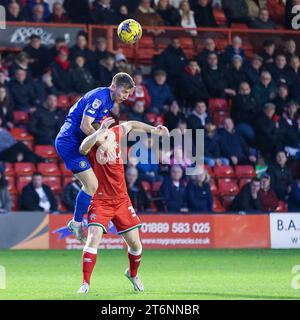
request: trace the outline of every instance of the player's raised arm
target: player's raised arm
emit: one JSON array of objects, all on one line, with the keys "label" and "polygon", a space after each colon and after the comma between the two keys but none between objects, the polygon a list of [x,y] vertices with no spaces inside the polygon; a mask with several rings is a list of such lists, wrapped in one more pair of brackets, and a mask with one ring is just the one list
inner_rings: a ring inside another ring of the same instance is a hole
[{"label": "player's raised arm", "polygon": [[128,121],[121,124],[125,127],[127,133],[128,133],[133,130],[142,131],[146,132],[147,133],[152,133],[150,132],[156,133],[160,135],[169,135],[169,131],[168,130],[165,126],[159,125],[155,127],[142,122],[136,121]]},{"label": "player's raised arm", "polygon": [[100,128],[96,130],[94,129],[95,132],[88,136],[84,139],[80,146],[79,151],[81,154],[86,155],[96,143],[103,143],[106,138],[108,134],[108,127],[116,121],[113,118],[109,117],[104,120],[101,124]]}]

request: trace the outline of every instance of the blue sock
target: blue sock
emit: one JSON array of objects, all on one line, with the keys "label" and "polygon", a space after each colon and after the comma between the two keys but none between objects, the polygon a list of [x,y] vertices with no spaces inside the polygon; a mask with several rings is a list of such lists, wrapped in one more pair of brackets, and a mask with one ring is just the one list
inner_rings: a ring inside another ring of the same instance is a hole
[{"label": "blue sock", "polygon": [[77,222],[82,222],[84,214],[87,213],[91,200],[92,196],[89,195],[82,190],[81,189],[76,198],[76,201],[74,215],[74,220]]}]

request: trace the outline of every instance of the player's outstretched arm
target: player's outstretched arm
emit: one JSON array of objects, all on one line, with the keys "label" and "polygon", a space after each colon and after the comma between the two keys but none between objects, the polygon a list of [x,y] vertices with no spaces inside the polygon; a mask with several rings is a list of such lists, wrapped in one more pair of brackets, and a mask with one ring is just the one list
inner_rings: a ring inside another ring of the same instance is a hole
[{"label": "player's outstretched arm", "polygon": [[156,133],[160,135],[169,135],[169,131],[168,130],[165,126],[159,125],[155,127],[138,121],[130,121],[122,123],[123,126],[125,126],[127,133],[128,133],[133,130],[146,132],[147,133],[152,133],[150,132]]},{"label": "player's outstretched arm", "polygon": [[116,121],[113,118],[109,117],[104,120],[101,124],[100,128],[98,129],[92,134],[84,139],[80,146],[79,151],[81,154],[86,155],[97,142],[97,144],[99,143],[100,144],[104,142],[108,135],[108,127]]}]

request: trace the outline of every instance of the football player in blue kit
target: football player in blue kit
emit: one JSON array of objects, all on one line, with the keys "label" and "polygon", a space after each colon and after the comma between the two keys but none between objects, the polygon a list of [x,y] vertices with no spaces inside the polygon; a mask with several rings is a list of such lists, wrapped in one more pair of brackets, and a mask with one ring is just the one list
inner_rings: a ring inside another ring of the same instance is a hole
[{"label": "football player in blue kit", "polygon": [[[56,138],[55,145],[57,152],[64,162],[67,169],[72,171],[77,179],[81,182],[82,188],[78,194],[76,199],[74,215],[72,220],[68,224],[68,228],[76,237],[80,242],[85,242],[83,227],[82,223],[83,215],[87,212],[92,197],[97,190],[98,184],[96,177],[87,158],[79,153],[79,148],[85,137],[91,135],[96,131],[95,127],[104,119],[108,117],[113,106],[114,102],[121,103],[126,100],[135,88],[135,84],[131,76],[126,73],[118,73],[113,78],[110,87],[99,87],[87,93],[76,103],[72,106]],[[115,121],[110,118],[105,120],[102,126],[104,130]]]}]

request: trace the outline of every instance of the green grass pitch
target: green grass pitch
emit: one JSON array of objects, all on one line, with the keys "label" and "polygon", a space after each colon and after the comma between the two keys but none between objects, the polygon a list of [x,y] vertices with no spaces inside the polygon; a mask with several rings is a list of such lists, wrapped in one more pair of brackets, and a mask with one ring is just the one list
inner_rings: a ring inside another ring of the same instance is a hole
[{"label": "green grass pitch", "polygon": [[0,255],[0,265],[5,266],[7,277],[5,290],[0,290],[0,299],[106,299],[112,300],[125,299],[149,299],[166,300],[189,299],[193,300],[204,299],[300,299],[300,290],[292,289],[291,282],[293,276],[291,272],[293,265],[300,265],[299,250],[144,250],[140,272],[145,288],[145,293],[135,293],[130,282],[123,275],[124,271],[128,264],[126,251],[114,250],[99,251],[97,264],[94,271],[90,293],[86,295],[80,295],[76,293],[81,281],[81,251],[38,251],[27,250],[23,251],[1,250]]}]

